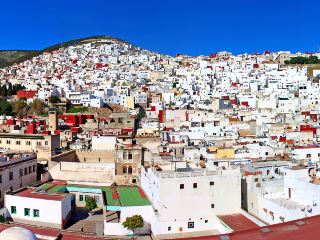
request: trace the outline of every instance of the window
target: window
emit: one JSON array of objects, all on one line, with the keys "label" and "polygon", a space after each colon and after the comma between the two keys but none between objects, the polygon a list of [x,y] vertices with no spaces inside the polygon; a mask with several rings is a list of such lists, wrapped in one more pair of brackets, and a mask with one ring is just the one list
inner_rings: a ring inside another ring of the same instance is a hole
[{"label": "window", "polygon": [[205,223],[208,223],[208,220],[205,220]]},{"label": "window", "polygon": [[128,159],[131,160],[132,158],[132,152],[129,152],[128,155]]},{"label": "window", "polygon": [[0,183],[2,183],[2,175],[0,175]]},{"label": "window", "polygon": [[90,196],[89,195],[85,195],[85,202]]},{"label": "window", "polygon": [[197,183],[193,183],[193,188],[197,188]]},{"label": "window", "polygon": [[188,222],[188,228],[194,228],[194,222]]},{"label": "window", "polygon": [[30,216],[30,209],[28,208],[24,208],[24,216]]},{"label": "window", "polygon": [[29,173],[32,173],[32,166],[29,166]]},{"label": "window", "polygon": [[22,143],[20,141],[16,141],[16,145],[20,145]]},{"label": "window", "polygon": [[168,229],[168,231],[171,231],[171,226],[169,226]]},{"label": "window", "polygon": [[180,184],[180,189],[184,189],[184,184]]},{"label": "window", "polygon": [[79,195],[79,201],[84,201],[83,196],[84,195]]},{"label": "window", "polygon": [[211,204],[211,208],[214,208],[214,204]]},{"label": "window", "polygon": [[36,170],[36,165],[33,165],[32,168],[33,168],[33,172],[37,171]]},{"label": "window", "polygon": [[40,216],[39,211],[38,209],[34,209],[33,212],[33,217],[39,217]]},{"label": "window", "polygon": [[13,180],[13,172],[9,172],[9,180]]},{"label": "window", "polygon": [[24,175],[27,175],[28,174],[27,169],[28,171],[27,166],[24,170]]},{"label": "window", "polygon": [[19,175],[22,176],[23,176],[23,169],[20,169],[19,171]]},{"label": "window", "polygon": [[11,206],[11,214],[16,214],[17,210],[16,211],[16,206]]},{"label": "window", "polygon": [[30,141],[26,141],[26,145],[31,145],[31,142]]},{"label": "window", "polygon": [[47,146],[48,145],[48,141],[45,141],[45,145]]},{"label": "window", "polygon": [[8,140],[7,139],[6,144],[11,144],[11,142],[12,141]]},{"label": "window", "polygon": [[214,181],[210,181],[210,186],[213,186],[214,185]]}]

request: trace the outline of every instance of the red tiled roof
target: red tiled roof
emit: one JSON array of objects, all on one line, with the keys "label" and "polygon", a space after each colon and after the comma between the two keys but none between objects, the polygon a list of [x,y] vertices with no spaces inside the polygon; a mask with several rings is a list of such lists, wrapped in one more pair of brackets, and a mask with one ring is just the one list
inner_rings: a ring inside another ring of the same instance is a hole
[{"label": "red tiled roof", "polygon": [[41,193],[37,193],[33,192],[36,190],[28,188],[14,195],[21,197],[34,198],[48,200],[53,200],[60,201],[65,198],[65,195],[57,194],[51,194]]},{"label": "red tiled roof", "polygon": [[[249,229],[248,230],[236,231],[228,234],[224,234],[209,236],[198,237],[180,238],[178,239],[209,240],[221,240],[221,236],[225,235],[229,236],[230,240],[285,240],[300,240],[304,239],[309,240],[319,240],[320,230],[319,226],[320,224],[320,215],[315,216],[296,220],[284,223],[269,225],[265,227],[261,227]],[[264,228],[267,231],[263,231]]]},{"label": "red tiled roof", "polygon": [[235,231],[240,231],[255,228],[259,226],[241,214],[230,214],[232,215],[228,215],[218,216],[218,217],[231,228]]}]

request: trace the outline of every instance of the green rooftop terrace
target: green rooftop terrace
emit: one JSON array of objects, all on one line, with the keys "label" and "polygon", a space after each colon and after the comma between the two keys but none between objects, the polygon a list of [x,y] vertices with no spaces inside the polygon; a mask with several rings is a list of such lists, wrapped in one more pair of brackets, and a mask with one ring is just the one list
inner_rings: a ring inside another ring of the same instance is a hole
[{"label": "green rooftop terrace", "polygon": [[152,205],[141,188],[136,186],[119,186],[115,187],[105,186],[93,186],[77,184],[68,184],[64,185],[62,184],[46,183],[42,185],[41,184],[40,188],[43,192],[43,190],[49,194],[55,194],[71,192],[94,193],[101,193],[104,200],[104,203],[108,206],[118,206],[116,207],[124,206],[122,207],[131,206],[141,206]]}]

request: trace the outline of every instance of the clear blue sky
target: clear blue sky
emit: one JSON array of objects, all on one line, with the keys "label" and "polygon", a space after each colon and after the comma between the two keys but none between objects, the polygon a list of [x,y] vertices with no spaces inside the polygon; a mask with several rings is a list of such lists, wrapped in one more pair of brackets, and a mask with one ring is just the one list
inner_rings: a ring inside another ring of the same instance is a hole
[{"label": "clear blue sky", "polygon": [[320,0],[212,0],[91,0],[2,0],[0,4],[1,12],[0,49],[40,49],[60,42],[93,35],[111,35],[128,41],[144,48],[172,55],[179,53],[193,55],[208,54],[222,50],[226,50],[235,53],[250,52],[261,52],[266,49],[273,51],[279,50],[304,51],[317,51],[320,47],[320,21],[319,14]]}]

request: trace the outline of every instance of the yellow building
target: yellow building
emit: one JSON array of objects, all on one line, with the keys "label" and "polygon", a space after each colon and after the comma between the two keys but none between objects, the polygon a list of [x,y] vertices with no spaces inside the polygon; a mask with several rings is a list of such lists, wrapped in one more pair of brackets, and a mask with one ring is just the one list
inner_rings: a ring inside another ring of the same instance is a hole
[{"label": "yellow building", "polygon": [[234,159],[235,155],[235,152],[233,148],[220,148],[222,149],[217,149],[216,152],[216,159],[221,159],[225,158],[230,159]]}]

